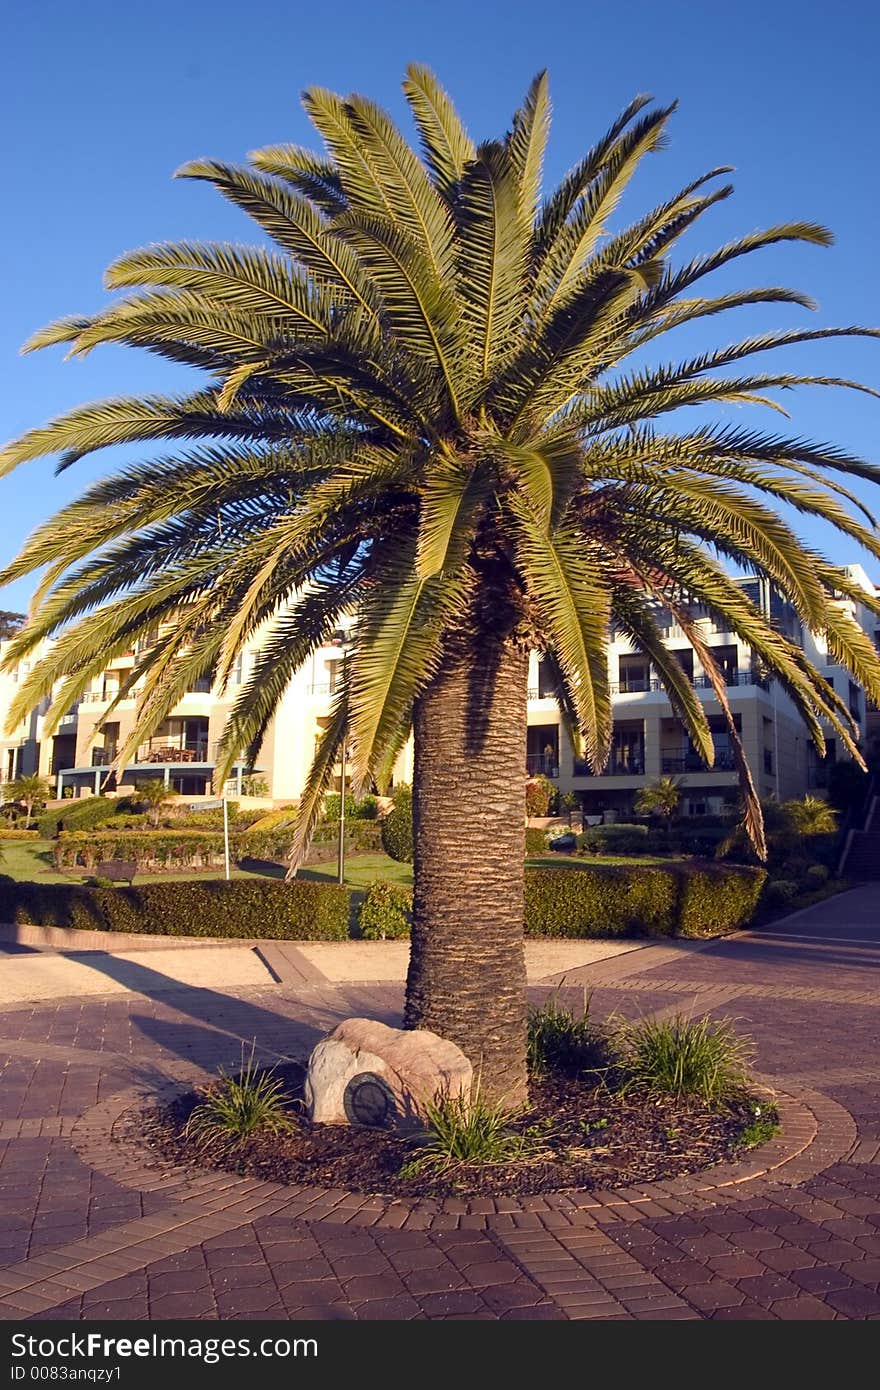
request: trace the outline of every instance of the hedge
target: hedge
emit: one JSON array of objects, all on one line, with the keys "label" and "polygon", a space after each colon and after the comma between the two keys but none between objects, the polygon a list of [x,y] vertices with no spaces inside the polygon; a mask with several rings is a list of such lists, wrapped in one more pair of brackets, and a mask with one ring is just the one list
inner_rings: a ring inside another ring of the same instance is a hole
[{"label": "hedge", "polygon": [[0,830],[0,840],[12,841],[33,840],[39,838],[39,830],[17,829],[8,829],[4,828]]},{"label": "hedge", "polygon": [[545,854],[547,847],[545,832],[543,828],[527,827],[525,831],[525,851],[526,857],[539,857]]},{"label": "hedge", "polygon": [[[224,836],[216,831],[189,829],[170,830],[120,829],[110,827],[91,831],[61,831],[53,847],[53,857],[56,868],[93,870],[97,863],[110,859],[132,860],[141,871],[169,868],[214,867],[224,862]],[[293,835],[290,828],[260,832],[236,830],[230,833],[230,853],[235,862],[254,859],[285,863]],[[375,852],[381,848],[381,829],[378,823],[364,820],[346,823],[346,848],[348,853]],[[313,840],[316,851],[312,862],[334,855],[338,836],[337,827],[319,826]]]},{"label": "hedge", "polygon": [[[565,868],[527,868],[525,875],[525,935],[530,938],[553,937],[583,938],[634,935],[705,937],[723,935],[747,924],[753,915],[766,877],[765,871],[745,866],[679,864],[661,865],[593,865]],[[362,936],[379,936],[383,919],[386,937],[405,935],[401,922],[410,898],[400,887],[391,892],[391,885],[376,885],[375,902],[368,908],[371,890],[363,904],[359,923]]]},{"label": "hedge", "polygon": [[681,863],[657,865],[590,865],[583,868],[526,869],[525,903],[526,935],[531,936],[583,937],[640,934],[659,936],[705,937],[723,935],[745,925],[753,917],[766,875],[763,870],[743,866]]},{"label": "hedge", "polygon": [[0,921],[62,927],[169,936],[311,940],[343,940],[349,936],[349,892],[343,887],[306,881],[248,880],[150,884],[125,888],[94,888],[78,885],[23,883],[0,880]]}]

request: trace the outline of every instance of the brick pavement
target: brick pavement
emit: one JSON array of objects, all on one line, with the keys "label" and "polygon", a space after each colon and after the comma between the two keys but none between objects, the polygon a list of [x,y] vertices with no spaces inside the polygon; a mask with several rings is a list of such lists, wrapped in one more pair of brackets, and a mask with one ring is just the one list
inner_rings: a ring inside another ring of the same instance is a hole
[{"label": "brick pavement", "polygon": [[399,987],[340,987],[304,980],[226,996],[210,990],[67,1000],[0,1011],[0,1318],[389,1319],[880,1319],[880,973],[880,886],[867,885],[762,933],[745,934],[701,949],[665,945],[577,971],[577,983],[594,986],[593,1009],[629,1015],[683,1009],[734,1017],[755,1040],[761,1074],[783,1094],[784,1134],[748,1160],[687,1178],[620,1191],[509,1200],[405,1202],[146,1165],[136,1145],[110,1137],[140,1096],[158,1094],[234,1063],[253,1039],[266,1060],[304,1055],[317,1037],[345,1016],[362,1012],[394,1021],[401,1003]]}]

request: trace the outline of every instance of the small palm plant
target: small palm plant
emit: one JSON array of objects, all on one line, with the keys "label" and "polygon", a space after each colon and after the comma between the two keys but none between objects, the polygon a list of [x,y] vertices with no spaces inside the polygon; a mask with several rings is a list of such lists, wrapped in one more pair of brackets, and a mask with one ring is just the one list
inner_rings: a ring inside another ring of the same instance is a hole
[{"label": "small palm plant", "polygon": [[682,795],[680,784],[677,778],[670,776],[663,776],[652,784],[639,789],[635,799],[635,810],[641,814],[651,814],[656,812],[662,815],[666,823],[667,833],[671,830],[672,820],[681,803]]},{"label": "small palm plant", "polygon": [[205,1152],[227,1144],[238,1145],[257,1134],[276,1137],[291,1133],[297,1126],[290,1101],[279,1078],[255,1062],[255,1044],[246,1060],[242,1048],[242,1061],[238,1074],[230,1075],[221,1070],[219,1079],[204,1088],[201,1093],[202,1099],[192,1112],[184,1128],[184,1134],[201,1151]]},{"label": "small palm plant", "polygon": [[783,809],[794,831],[801,836],[809,836],[835,833],[838,825],[836,812],[825,800],[808,794],[800,800],[794,799],[783,803]]},{"label": "small palm plant", "polygon": [[34,806],[45,803],[51,794],[49,784],[46,779],[36,774],[19,776],[3,788],[3,796],[6,800],[17,802],[24,806],[26,814],[26,824],[31,821]]},{"label": "small palm plant", "polygon": [[170,799],[171,792],[162,779],[156,778],[138,783],[135,793],[135,797],[138,803],[146,806],[148,818],[154,827],[158,826],[161,815],[162,806]]}]

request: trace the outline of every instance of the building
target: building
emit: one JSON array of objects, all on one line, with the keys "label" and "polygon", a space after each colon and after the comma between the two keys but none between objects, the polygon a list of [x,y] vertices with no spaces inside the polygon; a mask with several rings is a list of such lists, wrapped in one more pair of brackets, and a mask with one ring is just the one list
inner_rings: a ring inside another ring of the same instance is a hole
[{"label": "building", "polygon": [[[531,657],[525,771],[550,777],[563,793],[572,793],[587,815],[621,819],[630,814],[637,789],[667,774],[679,777],[686,814],[719,813],[740,795],[726,724],[694,649],[668,613],[656,611],[666,639],[706,707],[716,749],[714,766],[708,770],[697,755],[648,661],[617,632],[609,646],[609,670],[614,710],[612,752],[605,771],[594,775],[577,756],[564,730],[549,671],[536,653]],[[33,711],[11,737],[0,739],[0,776],[4,781],[33,771],[53,780],[58,796],[128,790],[144,779],[162,777],[170,791],[195,798],[211,794],[217,747],[228,712],[257,655],[258,644],[252,642],[241,655],[227,690],[221,694],[207,678],[196,680],[157,733],[143,743],[116,782],[109,772],[131,729],[135,699],[125,698],[109,709],[139,655],[135,649],[112,660],[48,739],[43,734],[44,707]],[[768,680],[754,664],[748,647],[694,606],[690,610],[724,675],[735,722],[760,795],[784,799],[823,789],[839,750],[829,736],[827,757],[820,761],[793,703],[776,681]],[[256,782],[274,802],[295,800],[302,789],[317,737],[326,723],[342,670],[347,632],[344,627],[294,675],[269,728],[253,769],[237,764],[229,791],[239,796]],[[764,581],[744,578],[743,585],[779,627],[797,642],[850,706],[866,748],[877,712],[866,709],[864,693],[843,668],[830,664],[823,644],[803,629],[794,610]],[[834,600],[844,605],[880,645],[880,622],[866,606],[837,595]],[[0,723],[28,666],[0,675]],[[394,780],[412,780],[411,743],[398,760]],[[849,566],[848,573],[870,595],[875,589],[860,566]]]},{"label": "building", "polygon": [[[615,634],[608,650],[614,719],[611,755],[604,771],[594,775],[577,757],[563,727],[550,679],[536,653],[531,658],[528,723],[527,770],[551,777],[563,793],[573,793],[586,815],[622,820],[631,814],[637,790],[665,775],[678,777],[686,815],[717,814],[739,799],[738,781],[725,718],[693,648],[669,614],[658,607],[657,614],[667,648],[674,652],[706,708],[715,747],[714,767],[704,766],[646,658],[621,634]],[[767,679],[738,635],[721,629],[709,614],[692,605],[690,611],[725,678],[730,708],[760,797],[783,800],[824,791],[830,767],[838,757],[837,740],[829,734],[826,758],[820,759],[796,708],[777,681]],[[764,580],[743,579],[743,586],[778,628],[797,643],[845,701],[858,725],[861,744],[867,747],[867,712],[864,691],[852,679],[848,671],[830,661],[825,643],[804,629],[795,610]],[[880,620],[865,606],[837,594],[835,598],[877,642],[880,650]],[[861,566],[853,565],[846,572],[872,597],[876,590]]]}]

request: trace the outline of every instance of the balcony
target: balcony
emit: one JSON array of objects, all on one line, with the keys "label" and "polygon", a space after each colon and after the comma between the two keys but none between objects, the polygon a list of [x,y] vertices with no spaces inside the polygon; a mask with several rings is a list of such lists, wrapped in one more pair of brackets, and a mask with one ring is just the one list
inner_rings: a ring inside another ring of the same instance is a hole
[{"label": "balcony", "polygon": [[714,763],[711,769],[696,753],[691,754],[672,756],[661,755],[661,771],[663,775],[672,775],[690,773],[708,773],[726,771],[735,771],[735,761],[732,753],[728,750],[716,750]]},{"label": "balcony", "polygon": [[208,764],[209,746],[207,739],[190,741],[185,744],[170,742],[166,740],[152,740],[138,749],[135,762],[139,765],[152,764],[176,764],[193,763]]},{"label": "balcony", "polygon": [[527,754],[526,759],[526,771],[528,776],[537,776],[542,775],[551,778],[555,778],[559,776],[558,759],[555,755],[541,754]]},{"label": "balcony", "polygon": [[[659,678],[653,677],[649,680],[632,679],[610,684],[609,688],[612,695],[626,695],[636,693],[651,693],[664,692],[665,688]],[[736,670],[724,673],[724,683],[728,688],[754,686],[767,690],[769,686],[769,680],[757,672]],[[697,675],[691,678],[690,683],[694,689],[711,691],[713,687],[707,675]]]},{"label": "balcony", "polygon": [[597,772],[590,769],[589,765],[582,760],[574,760],[574,776],[579,777],[643,776],[644,776],[644,760],[642,755],[636,756],[624,759],[612,757],[606,767]]}]

